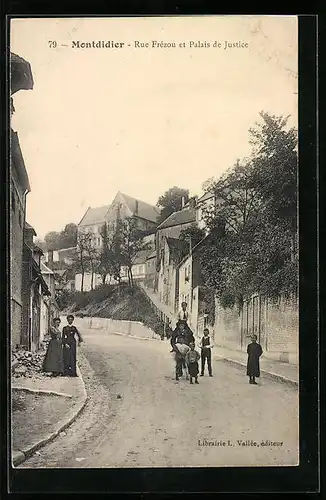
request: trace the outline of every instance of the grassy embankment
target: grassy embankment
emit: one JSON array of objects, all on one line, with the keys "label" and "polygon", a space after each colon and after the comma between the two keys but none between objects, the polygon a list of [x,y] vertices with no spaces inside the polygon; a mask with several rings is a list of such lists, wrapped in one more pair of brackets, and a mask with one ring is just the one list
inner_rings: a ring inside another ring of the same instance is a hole
[{"label": "grassy embankment", "polygon": [[162,335],[164,327],[163,323],[154,312],[151,308],[142,291],[136,287],[132,289],[128,285],[122,284],[120,285],[103,285],[89,292],[74,292],[67,297],[66,304],[62,312],[64,314],[71,313],[77,316],[108,318],[119,320],[140,321],[156,333]]}]

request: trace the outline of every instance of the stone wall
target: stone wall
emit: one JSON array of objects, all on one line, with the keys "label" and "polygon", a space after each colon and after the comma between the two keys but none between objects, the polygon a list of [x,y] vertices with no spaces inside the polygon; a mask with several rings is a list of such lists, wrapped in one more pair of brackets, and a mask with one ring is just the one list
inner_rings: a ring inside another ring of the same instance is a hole
[{"label": "stone wall", "polygon": [[299,334],[299,311],[297,299],[286,300],[284,297],[276,301],[271,301],[262,297],[256,296],[247,301],[240,310],[236,305],[232,308],[223,309],[217,300],[216,303],[215,311],[216,317],[213,331],[215,343],[222,347],[245,351],[253,333],[257,335],[259,342],[262,346],[265,356],[274,359],[286,362],[298,363]]},{"label": "stone wall", "polygon": [[11,301],[11,339],[13,346],[20,343],[21,330],[22,310],[23,301],[22,292],[22,271],[23,249],[23,231],[25,219],[25,196],[20,186],[15,167],[11,160],[11,180],[10,203],[10,269]]},{"label": "stone wall", "polygon": [[[108,332],[115,333],[119,333],[136,337],[145,338],[156,339],[160,339],[159,335],[157,335],[154,331],[147,327],[141,322],[131,321],[116,320],[108,318],[103,318],[91,317],[81,318],[75,317],[74,324],[76,327],[81,329],[81,334],[83,328],[88,328],[98,330],[104,330]],[[65,317],[61,317],[62,325],[63,326],[67,323]]]}]

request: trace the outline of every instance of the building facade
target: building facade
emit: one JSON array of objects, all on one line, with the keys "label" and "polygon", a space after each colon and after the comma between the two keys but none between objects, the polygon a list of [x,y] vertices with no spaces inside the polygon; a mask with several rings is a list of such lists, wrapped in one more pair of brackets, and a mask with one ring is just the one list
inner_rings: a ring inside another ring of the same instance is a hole
[{"label": "building facade", "polygon": [[[78,225],[77,234],[77,239],[81,245],[82,234],[91,234],[91,246],[98,255],[103,245],[103,228],[106,224],[108,238],[110,239],[116,230],[118,221],[122,221],[127,218],[131,218],[137,221],[136,227],[141,231],[148,233],[144,237],[143,241],[147,244],[149,250],[153,250],[155,243],[155,230],[157,226],[157,218],[159,214],[158,208],[142,201],[120,192],[118,192],[110,205],[101,207],[88,209]],[[102,284],[102,276],[96,272],[92,273],[88,270],[83,274],[77,273],[75,277],[75,289],[78,291],[88,291]],[[146,253],[137,255],[133,264],[133,275],[134,279],[144,281],[146,274],[146,261],[148,250]],[[124,281],[128,279],[128,273],[126,268],[122,266],[121,273],[121,279]],[[114,279],[108,275],[105,283],[115,283]]]},{"label": "building facade", "polygon": [[[21,344],[29,350],[34,351],[40,347],[41,337],[41,324],[43,327],[45,321],[49,318],[49,312],[45,314],[44,309],[50,302],[43,297],[51,297],[51,293],[42,274],[41,267],[41,257],[43,253],[41,249],[34,244],[33,238],[36,234],[34,230],[30,225],[26,223],[24,231],[23,268],[22,292],[23,294],[22,320],[22,327]],[[43,312],[40,310],[43,306]]]},{"label": "building facade", "polygon": [[[11,343],[13,346],[21,344],[23,300],[22,279],[23,267],[23,249],[24,231],[26,208],[26,197],[30,190],[30,186],[27,172],[20,146],[17,132],[12,129],[10,131],[10,168],[9,172],[10,180],[10,294],[11,316]],[[34,84],[30,64],[26,61],[15,54],[11,54],[10,66],[11,76],[11,96],[20,90],[31,90]],[[11,117],[14,111],[13,98],[11,97]]]},{"label": "building facade", "polygon": [[179,305],[179,279],[178,266],[183,257],[188,253],[188,244],[176,238],[165,237],[165,241],[164,250],[161,256],[160,267],[158,275],[158,294],[161,302],[169,306],[172,311],[177,312]]}]

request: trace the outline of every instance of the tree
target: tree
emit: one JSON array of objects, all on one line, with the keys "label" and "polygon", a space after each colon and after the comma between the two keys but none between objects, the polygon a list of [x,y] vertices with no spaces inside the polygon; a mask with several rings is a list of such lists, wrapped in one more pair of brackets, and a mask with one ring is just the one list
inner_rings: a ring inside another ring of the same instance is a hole
[{"label": "tree", "polygon": [[85,257],[88,269],[91,271],[91,290],[95,289],[94,288],[94,277],[98,268],[99,262],[99,252],[94,243],[94,238],[93,234],[89,232],[85,232],[80,235],[80,239],[81,239]]},{"label": "tree", "polygon": [[45,243],[41,243],[45,246],[45,250],[57,250],[76,246],[77,242],[77,226],[73,223],[68,223],[65,227],[61,232],[52,231],[46,234],[45,239]]},{"label": "tree", "polygon": [[77,242],[77,225],[73,223],[68,223],[65,227],[63,231],[61,231],[59,240],[60,248],[67,248],[76,246]]},{"label": "tree", "polygon": [[187,203],[189,199],[189,190],[181,188],[174,186],[167,191],[162,195],[158,199],[157,205],[161,210],[160,216],[158,221],[161,222],[171,215],[173,212],[181,210],[182,206],[182,198],[184,198],[184,203]]},{"label": "tree", "polygon": [[89,255],[88,253],[89,239],[91,235],[88,233],[84,233],[80,232],[78,235],[76,252],[75,259],[73,266],[76,272],[81,274],[81,291],[84,292],[84,281],[85,273],[89,270],[90,266]]},{"label": "tree", "polygon": [[121,239],[121,250],[122,260],[123,264],[127,267],[128,271],[128,276],[129,284],[132,288],[134,286],[133,279],[132,268],[135,258],[140,251],[149,249],[150,247],[148,243],[144,243],[143,238],[143,232],[138,229],[137,219],[129,217],[120,222],[120,226],[119,231]]},{"label": "tree", "polygon": [[255,219],[261,207],[261,196],[253,182],[252,173],[252,164],[247,160],[241,163],[238,159],[235,165],[222,176],[219,180],[212,183],[209,190],[215,195],[216,205],[213,207],[208,207],[204,212],[205,217],[208,227],[215,227],[217,222],[221,223],[230,230],[238,233],[243,232],[245,227],[251,220]]},{"label": "tree", "polygon": [[200,242],[205,236],[205,231],[197,226],[196,224],[192,224],[185,229],[181,230],[179,238],[180,240],[185,241],[189,244],[189,248],[190,250]]},{"label": "tree", "polygon": [[50,231],[52,232],[47,233],[45,237],[45,241],[47,249],[50,250],[56,250],[58,249],[60,245],[59,244],[60,233],[59,233],[55,231]]},{"label": "tree", "polygon": [[107,226],[105,223],[100,233],[102,237],[102,249],[100,254],[99,261],[98,270],[102,277],[102,282],[104,285],[108,274],[120,283],[121,279],[121,267],[123,259],[121,253],[121,244],[120,227],[119,223],[118,226],[114,233],[110,237],[108,233]]},{"label": "tree", "polygon": [[205,214],[207,224],[214,238],[201,250],[201,260],[205,283],[214,288],[223,305],[232,306],[235,302],[242,303],[244,297],[248,297],[253,293],[259,293],[272,297],[295,294],[297,289],[298,257],[296,248],[297,234],[296,216],[297,208],[297,173],[296,134],[295,129],[285,130],[287,119],[282,117],[275,117],[261,112],[262,122],[250,130],[253,147],[251,158],[235,165],[221,179],[210,186],[220,203]]}]

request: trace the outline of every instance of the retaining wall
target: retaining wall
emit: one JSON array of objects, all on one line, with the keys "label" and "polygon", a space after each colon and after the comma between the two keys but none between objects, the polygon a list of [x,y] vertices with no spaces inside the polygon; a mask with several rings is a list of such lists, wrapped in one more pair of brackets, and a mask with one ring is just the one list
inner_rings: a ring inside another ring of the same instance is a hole
[{"label": "retaining wall", "polygon": [[[157,339],[161,339],[155,332],[140,322],[132,321],[116,320],[108,318],[88,317],[81,318],[75,317],[74,324],[77,328],[80,328],[82,334],[82,329],[85,328],[101,330],[105,330],[114,333],[119,333],[136,337]],[[63,327],[67,322],[64,316],[61,320]]]}]

